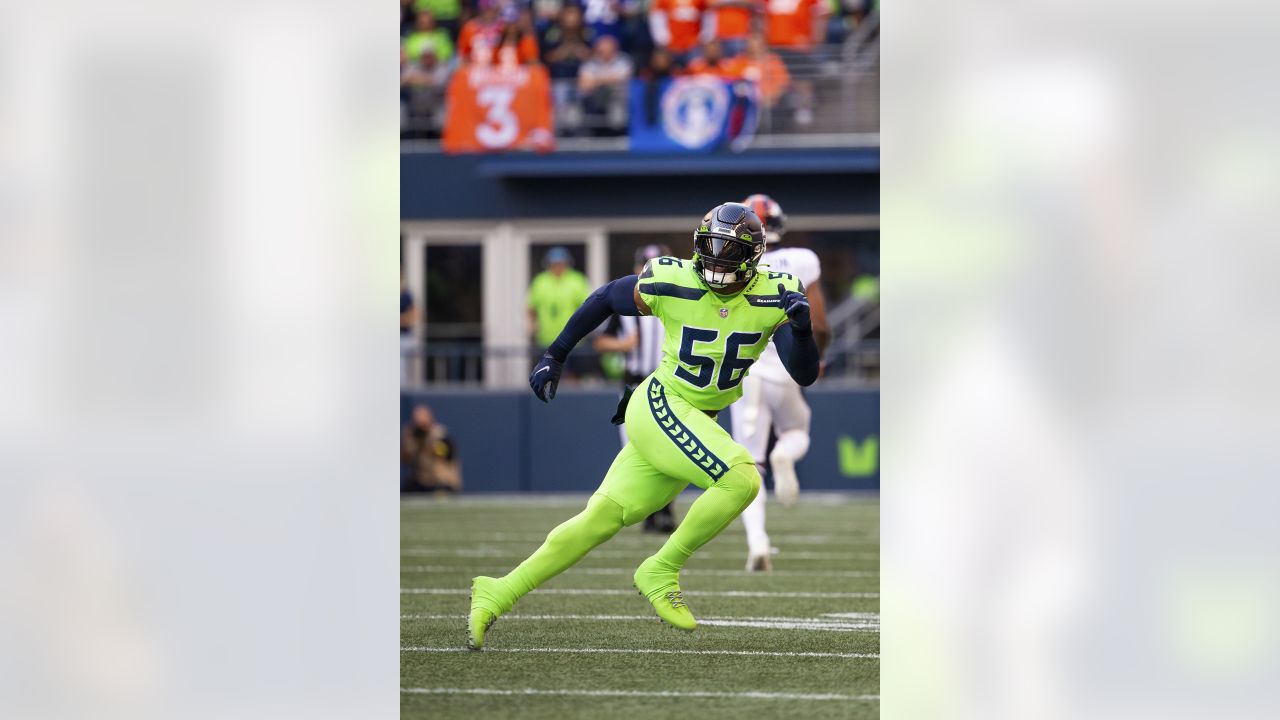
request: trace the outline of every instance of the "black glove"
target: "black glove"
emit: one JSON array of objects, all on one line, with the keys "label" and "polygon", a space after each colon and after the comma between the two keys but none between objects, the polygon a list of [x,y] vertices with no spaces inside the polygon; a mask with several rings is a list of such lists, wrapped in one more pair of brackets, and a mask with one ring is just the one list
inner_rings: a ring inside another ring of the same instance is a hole
[{"label": "black glove", "polygon": [[788,317],[794,330],[804,335],[812,332],[810,313],[810,307],[806,297],[803,293],[786,289],[783,284],[779,282],[778,289],[780,300],[780,306]]},{"label": "black glove", "polygon": [[556,360],[548,353],[543,355],[530,376],[530,385],[535,395],[544,402],[548,402],[554,398],[564,364]]}]

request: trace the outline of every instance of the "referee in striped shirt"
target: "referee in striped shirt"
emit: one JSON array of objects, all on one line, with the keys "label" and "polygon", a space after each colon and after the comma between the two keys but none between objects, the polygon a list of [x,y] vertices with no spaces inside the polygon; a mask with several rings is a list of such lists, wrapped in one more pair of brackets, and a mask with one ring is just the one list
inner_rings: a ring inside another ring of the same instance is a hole
[{"label": "referee in striped shirt", "polygon": [[[608,321],[602,334],[595,337],[594,346],[597,352],[625,352],[624,379],[624,394],[627,387],[635,387],[657,368],[661,361],[664,330],[661,320],[652,316],[625,316],[613,315]],[[645,518],[644,527],[645,532],[671,533],[675,528],[676,522],[672,503]],[[647,262],[653,258],[670,255],[670,250],[666,245],[651,244],[640,247],[635,256],[635,272],[638,276]],[[627,441],[625,425],[619,425],[621,441],[624,447]]]}]

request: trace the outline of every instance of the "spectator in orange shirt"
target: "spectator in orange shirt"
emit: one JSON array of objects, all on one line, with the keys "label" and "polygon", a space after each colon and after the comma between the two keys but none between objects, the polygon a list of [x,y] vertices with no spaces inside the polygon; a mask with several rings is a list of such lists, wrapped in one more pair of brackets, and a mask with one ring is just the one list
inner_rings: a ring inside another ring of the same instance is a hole
[{"label": "spectator in orange shirt", "polygon": [[747,37],[754,31],[753,25],[756,18],[763,14],[763,0],[708,0],[708,9],[709,21],[704,23],[703,38],[713,37],[720,41],[726,54],[730,56],[737,55],[744,51]]},{"label": "spectator in orange shirt", "polygon": [[664,49],[671,53],[677,64],[686,65],[696,53],[703,26],[706,0],[653,0],[649,12],[650,33],[656,48]]},{"label": "spectator in orange shirt", "polygon": [[769,51],[763,36],[759,32],[748,37],[745,53],[725,62],[725,71],[730,78],[754,82],[759,89],[762,103],[767,107],[772,107],[787,89],[790,83],[790,76],[785,65],[778,55]]},{"label": "spectator in orange shirt", "polygon": [[696,74],[714,74],[726,79],[734,79],[735,75],[729,65],[729,61],[725,58],[720,42],[713,39],[704,44],[701,57],[694,58],[686,67],[686,72],[691,75]]},{"label": "spectator in orange shirt", "polygon": [[462,62],[473,62],[476,57],[476,45],[482,45],[492,50],[501,43],[502,33],[505,24],[499,16],[499,8],[496,0],[478,0],[479,14],[464,24],[459,33],[457,48]]},{"label": "spectator in orange shirt", "polygon": [[507,66],[537,63],[539,59],[538,45],[532,32],[521,25],[513,23],[504,26],[496,56],[497,64]]},{"label": "spectator in orange shirt", "polygon": [[815,43],[821,43],[825,36],[829,12],[826,0],[768,0],[765,17],[766,39],[770,47],[802,52],[807,52],[812,49]]}]

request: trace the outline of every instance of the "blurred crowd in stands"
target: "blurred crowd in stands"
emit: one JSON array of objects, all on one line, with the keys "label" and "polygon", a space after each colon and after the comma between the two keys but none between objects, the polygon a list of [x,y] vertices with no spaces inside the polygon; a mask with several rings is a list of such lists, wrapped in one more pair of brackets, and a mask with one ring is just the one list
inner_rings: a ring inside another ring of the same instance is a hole
[{"label": "blurred crowd in stands", "polygon": [[514,65],[541,63],[551,74],[557,136],[625,136],[632,79],[644,81],[647,113],[654,112],[659,82],[681,74],[708,73],[729,79],[757,82],[764,107],[776,109],[799,129],[813,121],[813,89],[790,69],[823,60],[870,18],[878,18],[878,0],[562,0],[401,0],[401,80],[402,136],[407,139],[438,139],[443,126],[448,83],[454,71],[469,64]]}]

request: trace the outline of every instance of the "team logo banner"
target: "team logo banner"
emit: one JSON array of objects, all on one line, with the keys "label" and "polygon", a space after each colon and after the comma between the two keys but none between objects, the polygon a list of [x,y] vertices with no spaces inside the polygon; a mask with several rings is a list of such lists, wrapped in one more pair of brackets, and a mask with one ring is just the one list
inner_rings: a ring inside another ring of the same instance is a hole
[{"label": "team logo banner", "polygon": [[636,152],[713,151],[726,147],[739,152],[749,145],[756,128],[759,104],[758,92],[753,83],[726,81],[715,75],[694,75],[665,81],[660,85],[656,103],[641,81],[633,81],[630,97],[630,128],[631,150]]},{"label": "team logo banner", "polygon": [[519,149],[551,150],[554,144],[552,129],[552,100],[549,77],[545,68],[537,65],[481,66],[460,69],[452,76],[447,93],[448,109],[442,140],[444,151],[451,153],[478,152]]}]

